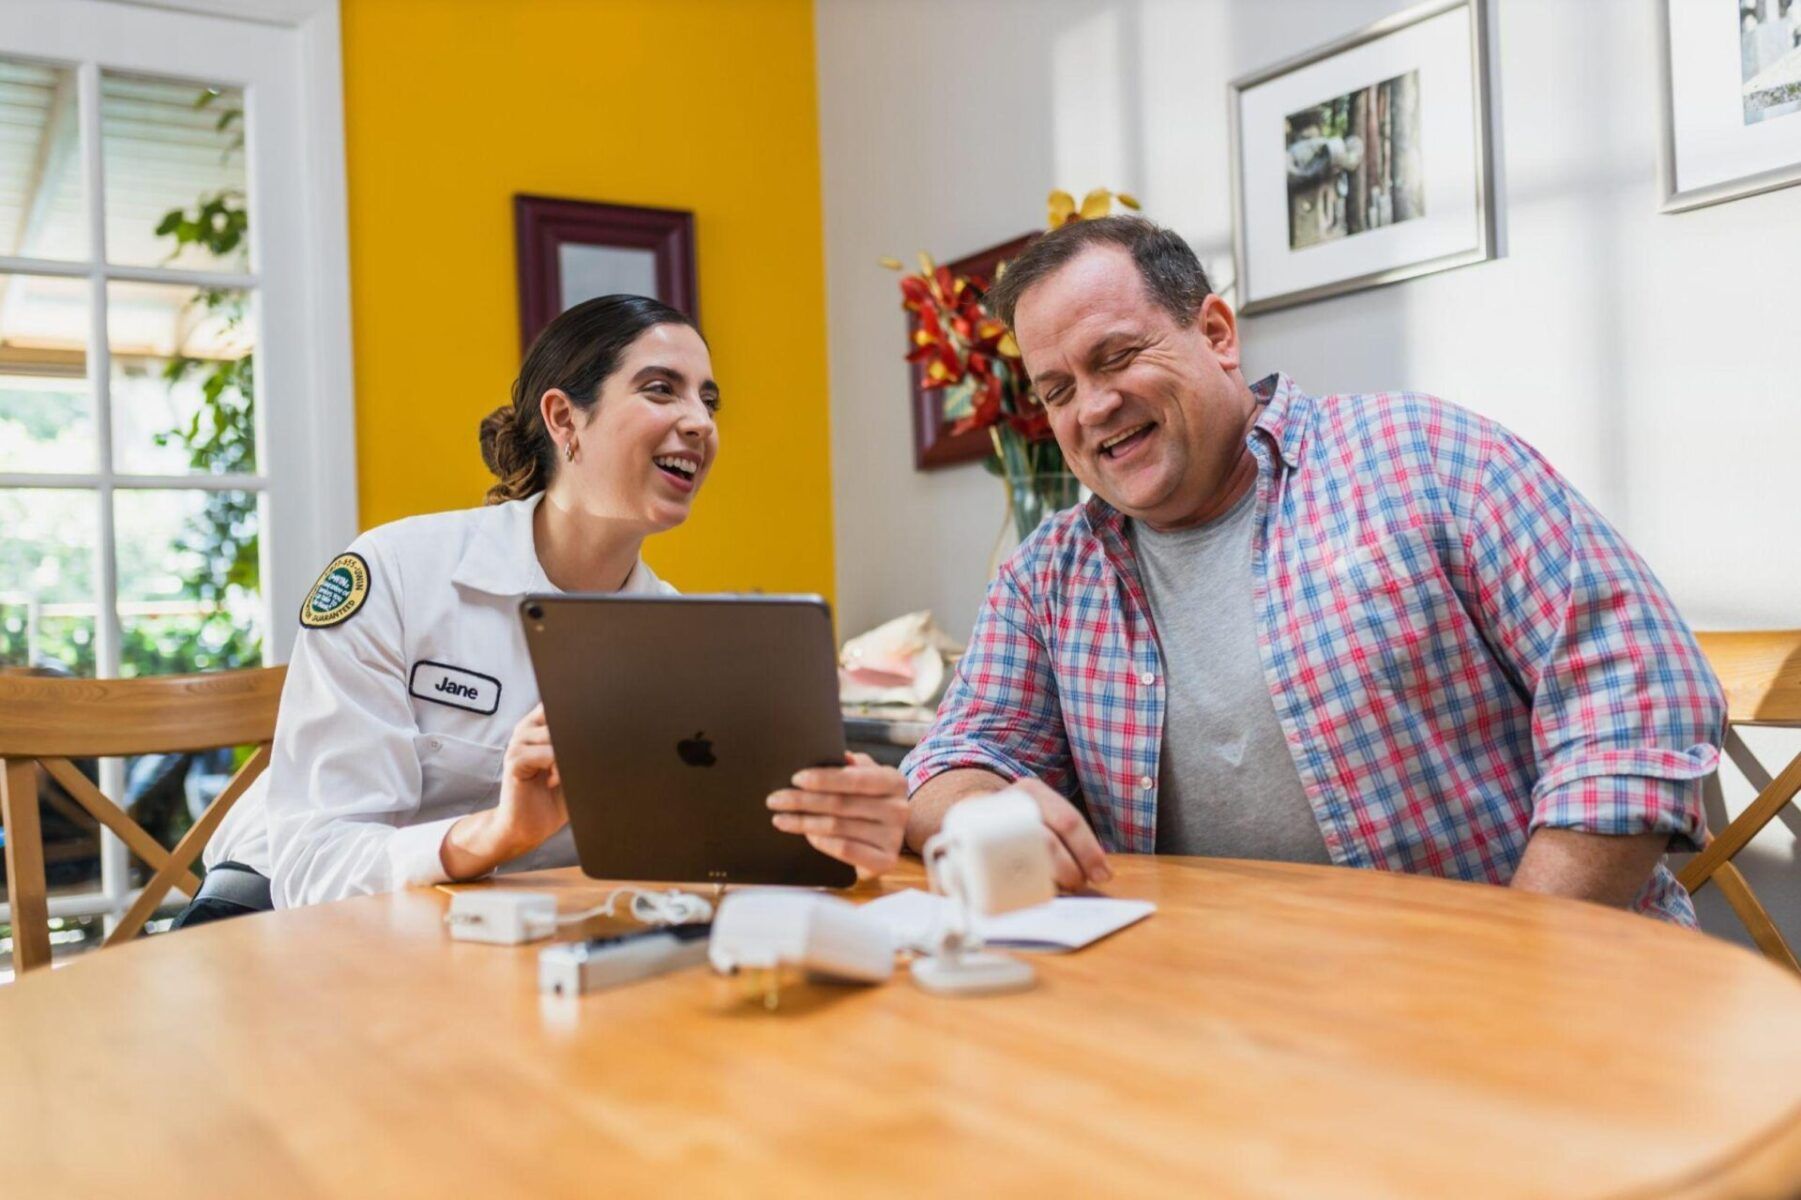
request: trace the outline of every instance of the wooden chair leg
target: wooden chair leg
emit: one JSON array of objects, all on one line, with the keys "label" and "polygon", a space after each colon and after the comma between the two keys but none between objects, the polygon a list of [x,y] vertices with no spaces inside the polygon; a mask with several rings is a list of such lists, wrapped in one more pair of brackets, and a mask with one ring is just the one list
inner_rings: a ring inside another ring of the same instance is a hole
[{"label": "wooden chair leg", "polygon": [[1801,791],[1801,755],[1797,755],[1773,782],[1760,793],[1746,809],[1715,837],[1680,871],[1679,880],[1688,891],[1695,892],[1711,878],[1720,865],[1734,858],[1771,819]]},{"label": "wooden chair leg", "polygon": [[169,854],[167,862],[156,871],[104,943],[108,947],[135,938],[176,882],[185,875],[231,807],[268,764],[270,753],[268,743],[259,746]]},{"label": "wooden chair leg", "polygon": [[7,868],[15,971],[19,973],[50,965],[50,952],[46,884],[38,796],[36,764],[34,760],[0,759],[0,820],[5,832],[5,862]]},{"label": "wooden chair leg", "polygon": [[[1758,759],[1735,727],[1728,727],[1723,747],[1726,757],[1734,764],[1756,792],[1760,794],[1774,782],[1768,771]],[[1801,839],[1801,812],[1791,804],[1779,810],[1778,816],[1797,837]],[[1729,822],[1722,820],[1718,824],[1722,828]],[[1717,771],[1711,778],[1718,780]]]},{"label": "wooden chair leg", "polygon": [[1801,964],[1735,865],[1725,861],[1715,872],[1714,879],[1721,891],[1764,955],[1773,961],[1801,975]]}]

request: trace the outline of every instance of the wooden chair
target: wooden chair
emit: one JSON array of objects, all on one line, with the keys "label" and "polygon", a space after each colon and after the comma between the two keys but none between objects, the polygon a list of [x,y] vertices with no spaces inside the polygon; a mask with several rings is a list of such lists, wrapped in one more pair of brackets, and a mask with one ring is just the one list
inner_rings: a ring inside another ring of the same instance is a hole
[{"label": "wooden chair", "polygon": [[1713,837],[1679,874],[1679,879],[1691,893],[1714,881],[1763,953],[1772,960],[1801,974],[1801,964],[1732,860],[1801,790],[1801,753],[1772,779],[1737,732],[1738,727],[1749,725],[1801,728],[1801,630],[1775,631],[1702,633],[1696,636],[1727,694],[1728,718],[1724,744],[1725,752],[1759,791],[1752,803]]},{"label": "wooden chair", "polygon": [[[73,800],[116,835],[155,872],[103,944],[109,946],[134,938],[174,885],[193,896],[200,883],[190,868],[234,802],[267,765],[285,667],[237,671],[105,680],[0,676],[0,826],[4,827],[15,968],[19,973],[49,964],[50,956],[44,849],[39,819],[39,768],[52,777]],[[165,851],[143,828],[76,769],[71,759],[196,751],[255,744],[256,749],[172,851]]]}]

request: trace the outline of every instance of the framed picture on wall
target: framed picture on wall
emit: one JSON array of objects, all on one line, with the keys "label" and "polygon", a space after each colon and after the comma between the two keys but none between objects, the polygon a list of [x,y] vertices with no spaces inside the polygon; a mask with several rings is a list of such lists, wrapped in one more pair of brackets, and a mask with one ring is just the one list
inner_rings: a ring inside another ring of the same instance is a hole
[{"label": "framed picture on wall", "polygon": [[1264,312],[1491,259],[1498,253],[1493,116],[1490,101],[1489,5],[1486,0],[1434,0],[1230,83],[1233,145],[1234,251],[1241,313]]},{"label": "framed picture on wall", "polygon": [[1801,0],[1663,0],[1659,17],[1661,39],[1662,211],[1675,212],[1735,199],[1801,182]]},{"label": "framed picture on wall", "polygon": [[[911,391],[916,469],[924,471],[981,460],[995,453],[993,441],[987,429],[978,429],[955,434],[950,431],[957,420],[973,411],[973,384],[950,388],[926,389],[924,364],[911,365]],[[996,266],[1013,258],[1041,234],[1035,231],[944,265],[955,276],[965,276],[984,288],[993,280]],[[908,313],[908,345],[912,346],[919,327],[918,316]]]},{"label": "framed picture on wall", "polygon": [[584,300],[615,293],[650,295],[698,321],[693,215],[690,211],[641,207],[517,194],[514,199],[518,287],[522,349],[558,314]]}]

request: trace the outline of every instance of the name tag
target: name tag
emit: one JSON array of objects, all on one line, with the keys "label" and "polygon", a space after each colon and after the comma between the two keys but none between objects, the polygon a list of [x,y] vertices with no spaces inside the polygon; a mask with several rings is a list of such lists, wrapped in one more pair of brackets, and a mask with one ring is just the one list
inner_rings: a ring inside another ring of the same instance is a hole
[{"label": "name tag", "polygon": [[414,697],[491,716],[497,711],[502,684],[495,678],[468,670],[430,661],[421,660],[415,663],[410,676],[409,692]]}]

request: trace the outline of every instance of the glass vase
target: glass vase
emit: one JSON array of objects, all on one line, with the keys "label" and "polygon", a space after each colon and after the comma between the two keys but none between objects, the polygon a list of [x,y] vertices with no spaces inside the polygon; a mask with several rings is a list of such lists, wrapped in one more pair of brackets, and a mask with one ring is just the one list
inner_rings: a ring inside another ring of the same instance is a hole
[{"label": "glass vase", "polygon": [[1061,471],[1036,474],[1009,475],[1005,480],[1008,510],[1017,542],[1023,543],[1045,518],[1056,512],[1074,505],[1079,499],[1079,482],[1071,472]]},{"label": "glass vase", "polygon": [[1003,476],[1007,511],[1003,518],[988,565],[988,576],[991,580],[998,575],[1001,565],[1013,548],[1025,541],[1045,518],[1078,502],[1080,485],[1074,475],[1064,471]]}]

